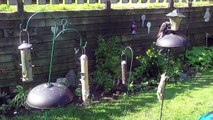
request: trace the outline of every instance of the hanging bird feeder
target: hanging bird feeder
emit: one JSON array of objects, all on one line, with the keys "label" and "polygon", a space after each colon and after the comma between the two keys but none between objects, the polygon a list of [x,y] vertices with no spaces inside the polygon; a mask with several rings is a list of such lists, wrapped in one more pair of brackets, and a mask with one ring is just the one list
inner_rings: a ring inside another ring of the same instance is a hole
[{"label": "hanging bird feeder", "polygon": [[82,98],[84,102],[84,103],[88,103],[89,101],[89,93],[90,95],[89,90],[89,84],[88,69],[88,58],[86,54],[85,55],[86,51],[85,49],[86,45],[85,43],[85,46],[81,49],[83,49],[82,52],[83,50],[81,57],[80,56],[81,70],[81,77],[80,79],[82,87]]},{"label": "hanging bird feeder", "polygon": [[[22,67],[22,81],[31,81],[33,80],[32,73],[32,66],[31,53],[30,49],[32,48],[32,44],[30,44],[29,35],[30,34],[26,31],[22,30],[23,31],[20,31],[19,35],[19,39],[20,45],[18,47],[19,51],[20,49],[21,58],[21,62],[20,66]],[[27,40],[28,38],[27,42],[25,41],[22,42],[21,36],[22,32],[26,32],[27,36]]]},{"label": "hanging bird feeder", "polygon": [[165,28],[167,30],[163,30],[162,32],[167,31],[167,33],[162,33],[163,35],[157,39],[156,45],[160,47],[166,48],[170,48],[183,47],[187,45],[188,43],[188,41],[186,37],[178,33],[178,31],[182,18],[186,17],[183,14],[179,13],[177,9],[175,9],[175,10],[167,14],[166,16],[168,16],[170,21],[171,27],[171,29]]},{"label": "hanging bird feeder", "polygon": [[[131,47],[128,46],[126,47],[125,48],[122,52],[121,57],[121,78],[122,76],[121,80],[123,81],[121,81],[123,85],[128,84],[130,82],[132,69],[133,57],[133,51]],[[129,71],[129,77],[127,80],[127,71],[128,73],[127,68],[127,52],[126,54],[127,50],[128,48],[131,54],[131,61]]]}]

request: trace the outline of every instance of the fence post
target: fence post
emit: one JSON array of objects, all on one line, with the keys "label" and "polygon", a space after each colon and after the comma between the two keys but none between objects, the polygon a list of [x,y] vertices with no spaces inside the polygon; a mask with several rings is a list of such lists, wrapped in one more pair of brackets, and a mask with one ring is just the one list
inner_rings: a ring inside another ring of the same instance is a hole
[{"label": "fence post", "polygon": [[24,4],[22,0],[13,0],[17,2],[17,11],[20,15],[21,14],[24,12]]},{"label": "fence post", "polygon": [[32,0],[24,0],[24,4],[32,4]]},{"label": "fence post", "polygon": [[72,0],[65,0],[65,4],[71,4],[72,2]]},{"label": "fence post", "polygon": [[59,0],[52,0],[52,4],[59,4]]},{"label": "fence post", "polygon": [[37,0],[37,4],[46,4],[46,0]]},{"label": "fence post", "polygon": [[89,3],[97,3],[97,0],[89,0]]},{"label": "fence post", "polygon": [[7,0],[7,3],[10,5],[17,5],[17,0]]},{"label": "fence post", "polygon": [[77,0],[77,3],[80,4],[84,4],[84,0]]},{"label": "fence post", "polygon": [[132,0],[132,3],[137,3],[139,1],[137,0]]}]

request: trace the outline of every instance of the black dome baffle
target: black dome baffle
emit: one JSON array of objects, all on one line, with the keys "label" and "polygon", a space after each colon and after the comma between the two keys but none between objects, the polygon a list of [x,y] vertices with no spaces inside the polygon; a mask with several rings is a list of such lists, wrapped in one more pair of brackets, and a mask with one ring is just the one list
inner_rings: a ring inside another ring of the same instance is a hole
[{"label": "black dome baffle", "polygon": [[169,33],[171,34],[168,34],[162,37],[163,38],[158,38],[156,42],[156,45],[160,47],[168,48],[172,48],[183,47],[187,45],[188,43],[188,41],[186,37],[178,34]]},{"label": "black dome baffle", "polygon": [[61,84],[57,83],[45,83],[40,85],[39,85],[33,88],[28,95],[26,102],[26,104],[30,107],[40,109],[50,109],[50,108],[63,106],[69,103],[73,99],[73,95],[67,87]]}]

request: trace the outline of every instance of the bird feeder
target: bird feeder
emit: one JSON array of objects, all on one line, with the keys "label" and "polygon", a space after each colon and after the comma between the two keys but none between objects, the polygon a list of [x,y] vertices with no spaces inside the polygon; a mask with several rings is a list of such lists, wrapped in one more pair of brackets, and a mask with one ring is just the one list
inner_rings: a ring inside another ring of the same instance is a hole
[{"label": "bird feeder", "polygon": [[126,84],[127,78],[127,64],[126,60],[122,60],[121,62],[121,66],[122,80],[122,84]]},{"label": "bird feeder", "polygon": [[[33,88],[29,93],[27,97],[26,104],[30,107],[40,109],[50,109],[55,107],[59,107],[67,105],[68,103],[72,101],[73,97],[73,93],[70,91],[68,87],[59,83],[51,82],[51,76],[53,63],[53,59],[55,50],[55,42],[60,35],[67,31],[72,31],[77,32],[80,38],[80,40],[82,39],[80,34],[77,30],[69,28],[66,28],[57,33],[58,27],[56,26],[57,24],[55,21],[55,26],[51,28],[51,29],[53,33],[52,43],[52,47],[50,61],[49,69],[48,82],[46,83],[41,84]],[[29,17],[32,18],[32,16],[38,14],[36,13]],[[29,19],[30,20],[29,18],[28,23],[29,23]]]},{"label": "bird feeder", "polygon": [[[121,81],[123,85],[128,84],[128,83],[130,80],[132,68],[133,58],[133,51],[131,47],[128,46],[126,47],[125,48],[122,52],[121,57],[121,78],[122,76],[121,80],[123,81]],[[128,74],[127,65],[127,49],[130,51],[131,55],[131,60],[129,72],[129,77],[127,80],[127,72]]]},{"label": "bird feeder", "polygon": [[[165,22],[162,24],[159,33],[162,35],[157,39],[156,44],[156,45],[163,48],[167,48],[168,49],[167,58],[167,64],[166,75],[169,70],[170,62],[170,49],[173,48],[177,48],[186,46],[188,44],[188,40],[182,35],[178,33],[179,28],[182,18],[186,17],[183,14],[179,13],[177,9],[176,9],[166,15],[167,16],[169,17],[170,22],[165,24]],[[157,90],[163,92],[159,94],[162,94],[161,103],[161,109],[160,116],[160,120],[162,119],[162,112],[163,108],[164,94],[165,90],[164,92],[166,81],[166,77],[165,77],[159,82],[162,84],[164,84],[164,87],[161,88],[159,83],[158,89],[159,88],[163,90]],[[167,25],[171,24],[170,25],[170,30]],[[165,83],[162,83],[163,82]]]},{"label": "bird feeder", "polygon": [[179,13],[177,9],[174,10],[166,15],[167,16],[168,16],[170,21],[171,27],[171,29],[167,29],[168,33],[167,33],[163,36],[157,39],[156,45],[160,47],[167,48],[173,48],[186,46],[188,43],[188,42],[185,36],[182,35],[178,33],[179,28],[182,18],[186,17],[183,14]]},{"label": "bird feeder", "polygon": [[[31,54],[31,50],[30,50],[32,46],[32,44],[30,44],[29,35],[30,34],[26,31],[22,31],[24,30],[20,31],[19,35],[19,39],[20,45],[18,47],[19,51],[20,49],[21,59],[21,64],[20,64],[22,68],[22,81],[31,81],[33,80],[32,73],[32,65]],[[26,32],[27,34],[27,40],[28,38],[27,42],[25,41],[22,42],[21,35],[22,32]]]},{"label": "bird feeder", "polygon": [[88,72],[88,56],[87,58],[86,54],[82,54],[80,58],[81,68],[81,76],[80,80],[82,85],[82,98],[85,104],[86,103],[87,103],[89,99],[88,100],[89,96],[89,87]]}]

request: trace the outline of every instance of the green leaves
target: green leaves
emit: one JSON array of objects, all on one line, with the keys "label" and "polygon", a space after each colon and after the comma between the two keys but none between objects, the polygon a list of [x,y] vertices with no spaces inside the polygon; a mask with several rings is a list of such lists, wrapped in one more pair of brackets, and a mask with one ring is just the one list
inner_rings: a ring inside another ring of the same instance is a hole
[{"label": "green leaves", "polygon": [[199,71],[205,70],[209,68],[212,68],[213,66],[213,47],[193,47],[192,49],[186,52],[186,60],[187,62],[190,66],[191,67],[196,70]]},{"label": "green leaves", "polygon": [[23,87],[19,85],[17,85],[13,92],[17,95],[12,99],[12,103],[15,107],[19,108],[18,107],[24,106],[25,101],[27,97],[27,95]]},{"label": "green leaves", "polygon": [[123,47],[119,42],[117,37],[111,37],[111,38],[107,40],[101,37],[100,37],[98,41],[98,47],[95,52],[96,54],[96,70],[93,74],[92,72],[92,78],[93,82],[97,85],[96,88],[103,86],[103,87],[106,93],[107,92],[115,88],[115,86],[112,82],[121,76],[120,57],[122,50]]}]

